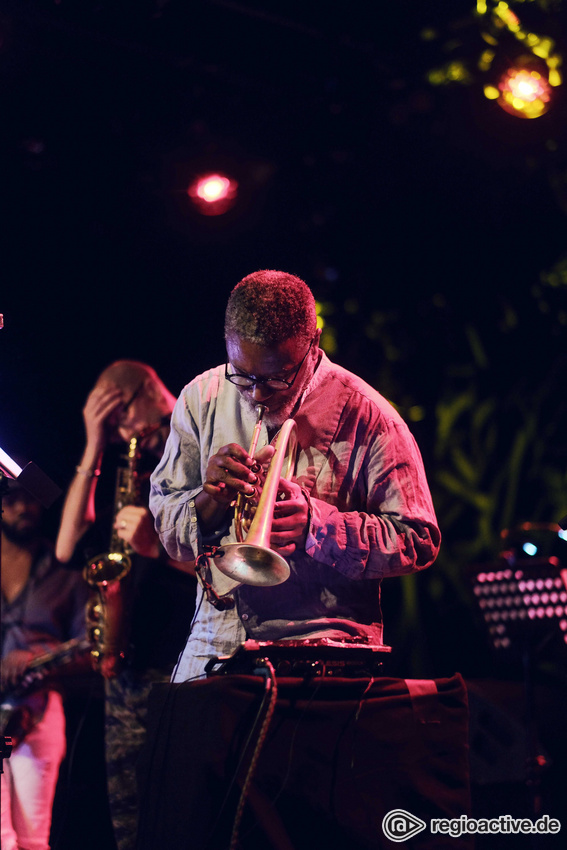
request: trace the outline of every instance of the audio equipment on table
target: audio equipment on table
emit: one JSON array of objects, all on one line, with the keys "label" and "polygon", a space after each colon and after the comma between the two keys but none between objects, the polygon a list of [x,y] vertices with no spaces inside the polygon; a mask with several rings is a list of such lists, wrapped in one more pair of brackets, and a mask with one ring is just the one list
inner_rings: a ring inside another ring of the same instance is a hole
[{"label": "audio equipment on table", "polygon": [[268,659],[279,677],[325,677],[346,678],[365,677],[375,675],[380,672],[385,658],[391,653],[391,647],[384,645],[365,642],[362,636],[350,638],[346,636],[339,639],[326,637],[272,641],[258,641],[249,639],[242,643],[230,656],[217,657],[210,660],[205,669],[208,676],[228,674],[233,675],[254,675],[256,670]]}]

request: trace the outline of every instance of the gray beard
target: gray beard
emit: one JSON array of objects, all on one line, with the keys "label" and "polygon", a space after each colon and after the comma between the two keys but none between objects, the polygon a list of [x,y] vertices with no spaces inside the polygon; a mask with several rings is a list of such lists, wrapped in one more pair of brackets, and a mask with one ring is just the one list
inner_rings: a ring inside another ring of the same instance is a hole
[{"label": "gray beard", "polygon": [[[276,413],[272,414],[268,411],[264,413],[263,421],[268,429],[279,429],[283,424],[292,414],[299,398],[299,394],[288,401],[288,403]],[[259,403],[245,396],[240,396],[242,402],[248,410],[250,410],[256,419],[256,407]]]}]

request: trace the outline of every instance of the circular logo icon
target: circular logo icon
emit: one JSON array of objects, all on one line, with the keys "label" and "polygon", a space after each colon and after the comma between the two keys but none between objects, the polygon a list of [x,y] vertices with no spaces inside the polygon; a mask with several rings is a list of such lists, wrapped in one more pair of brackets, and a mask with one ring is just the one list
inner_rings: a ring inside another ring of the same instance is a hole
[{"label": "circular logo icon", "polygon": [[382,822],[382,828],[384,833],[387,838],[394,842],[403,842],[416,835],[426,828],[427,824],[419,818],[402,809],[395,809],[386,814]]}]

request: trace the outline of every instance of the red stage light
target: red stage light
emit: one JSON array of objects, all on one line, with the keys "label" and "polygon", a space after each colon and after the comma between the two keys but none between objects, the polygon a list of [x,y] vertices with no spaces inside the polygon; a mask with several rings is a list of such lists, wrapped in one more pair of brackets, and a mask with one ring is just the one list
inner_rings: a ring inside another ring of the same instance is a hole
[{"label": "red stage light", "polygon": [[220,175],[210,175],[198,181],[196,191],[197,196],[210,203],[226,198],[230,189],[230,180]]},{"label": "red stage light", "polygon": [[237,195],[238,185],[237,181],[218,173],[213,173],[198,177],[187,189],[187,193],[202,213],[208,215],[218,215],[227,211],[233,204]]}]

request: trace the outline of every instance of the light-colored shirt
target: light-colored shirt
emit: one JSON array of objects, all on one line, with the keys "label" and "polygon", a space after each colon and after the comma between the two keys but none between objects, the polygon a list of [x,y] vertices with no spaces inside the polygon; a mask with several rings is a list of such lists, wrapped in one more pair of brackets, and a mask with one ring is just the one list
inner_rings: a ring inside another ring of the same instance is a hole
[{"label": "light-colored shirt", "polygon": [[[420,453],[410,430],[394,408],[373,388],[323,355],[312,379],[303,393],[295,419],[297,427],[298,450],[295,480],[301,485],[310,503],[310,519],[305,548],[287,559],[291,572],[288,581],[273,587],[239,586],[233,591],[236,607],[220,612],[200,592],[190,635],[172,678],[179,682],[201,675],[208,658],[231,654],[247,637],[262,641],[319,635],[359,636],[376,644],[381,643],[380,581],[385,577],[407,574],[431,565],[438,552],[440,536]],[[170,433],[163,457],[152,475],[150,505],[162,543],[172,559],[191,560],[203,553],[205,545],[219,545],[236,541],[232,510],[227,510],[225,526],[204,538],[195,508],[195,498],[202,489],[209,458],[230,442],[249,447],[255,423],[254,412],[224,375],[224,365],[197,377],[182,390],[173,413]],[[258,448],[269,441],[264,425]]]}]

